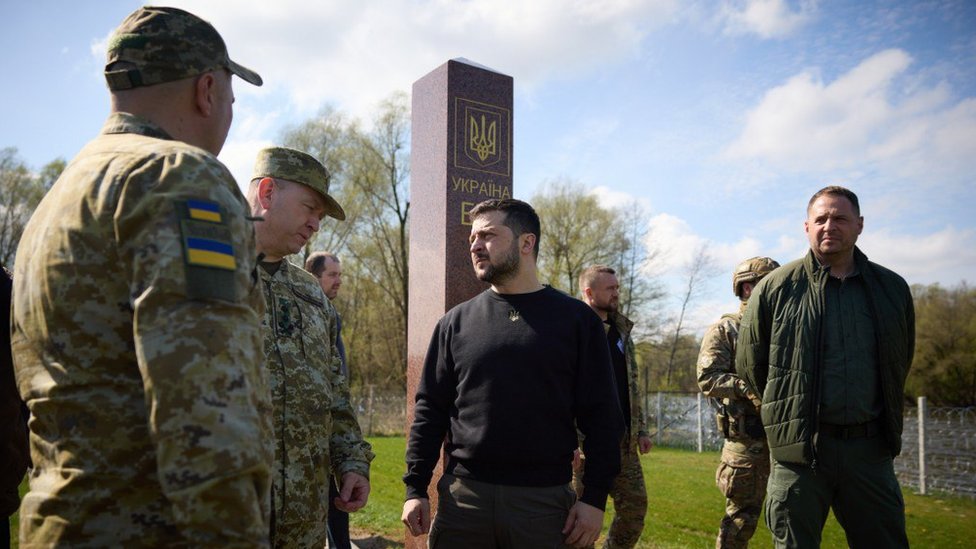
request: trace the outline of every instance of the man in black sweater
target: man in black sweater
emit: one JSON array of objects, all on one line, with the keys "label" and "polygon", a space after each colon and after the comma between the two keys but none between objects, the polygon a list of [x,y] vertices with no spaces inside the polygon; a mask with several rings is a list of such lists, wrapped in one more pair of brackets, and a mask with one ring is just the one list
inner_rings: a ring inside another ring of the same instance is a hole
[{"label": "man in black sweater", "polygon": [[[414,536],[430,532],[430,547],[528,547],[589,546],[599,537],[607,495],[620,467],[619,446],[624,429],[605,334],[600,320],[588,305],[539,283],[536,264],[540,232],[538,217],[530,205],[515,199],[484,201],[471,210],[472,227],[470,251],[476,276],[492,287],[448,312],[438,323],[431,340],[416,397],[415,416],[408,443],[404,481],[408,493],[401,518]],[[578,501],[570,485],[577,427],[585,436],[587,488]],[[439,510],[432,526],[427,489],[443,442],[446,456],[443,476],[438,484]]]}]

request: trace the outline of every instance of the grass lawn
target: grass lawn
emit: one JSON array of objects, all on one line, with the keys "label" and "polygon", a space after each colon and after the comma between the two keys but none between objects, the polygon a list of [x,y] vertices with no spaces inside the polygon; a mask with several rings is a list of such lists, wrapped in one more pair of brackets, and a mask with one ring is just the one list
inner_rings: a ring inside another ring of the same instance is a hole
[{"label": "grass lawn", "polygon": [[[649,498],[648,513],[639,548],[713,548],[718,525],[723,513],[724,501],[714,484],[714,474],[719,457],[717,452],[702,453],[664,448],[656,448],[642,458]],[[355,540],[370,539],[361,546],[381,547],[399,546],[404,542],[404,530],[399,521],[404,492],[401,479],[404,469],[405,438],[401,437],[379,437],[369,439],[377,456],[372,467],[370,501],[366,508],[350,517]],[[976,501],[950,497],[920,496],[905,491],[908,536],[912,546],[941,548],[972,547],[971,525],[976,521]],[[824,530],[823,548],[846,547],[846,542],[842,530],[831,515]],[[771,548],[770,533],[761,523],[750,546],[757,548]],[[610,503],[604,526],[609,526],[612,509]],[[16,533],[16,516],[12,522],[12,532]]]},{"label": "grass lawn", "polygon": [[[719,458],[718,452],[699,453],[676,449],[656,448],[642,458],[648,492],[648,513],[639,548],[713,548],[724,507],[724,500],[713,482]],[[404,470],[405,439],[401,437],[370,438],[376,454],[371,475],[372,489],[369,503],[365,509],[351,516],[351,525],[354,530],[381,536],[390,541],[402,543],[405,533],[399,521],[404,491],[400,479]],[[906,517],[909,540],[912,546],[941,548],[972,547],[971,525],[976,521],[976,500],[916,495],[905,491]],[[831,514],[824,531],[822,547],[846,547],[846,541],[842,530]],[[749,547],[766,548],[772,547],[769,531],[761,522]],[[605,517],[605,532],[612,517],[612,502]]]}]

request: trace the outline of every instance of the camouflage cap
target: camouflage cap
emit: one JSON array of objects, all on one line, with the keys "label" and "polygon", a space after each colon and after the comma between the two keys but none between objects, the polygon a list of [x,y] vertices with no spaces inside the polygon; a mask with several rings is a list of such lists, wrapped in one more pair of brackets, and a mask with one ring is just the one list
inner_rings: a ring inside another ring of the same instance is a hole
[{"label": "camouflage cap", "polygon": [[252,179],[270,177],[297,182],[307,186],[318,192],[326,201],[326,214],[338,220],[344,220],[346,216],[343,209],[334,198],[329,195],[329,185],[331,176],[328,171],[317,159],[306,153],[294,149],[283,147],[269,147],[259,151],[255,164]]},{"label": "camouflage cap", "polygon": [[[259,86],[264,82],[257,73],[238,64],[230,59],[223,39],[211,24],[188,12],[176,8],[144,6],[127,17],[114,32],[108,43],[105,75],[109,89],[114,91],[158,84],[194,76],[219,68],[225,68],[251,84]],[[109,69],[116,62],[123,62],[121,67]]]}]

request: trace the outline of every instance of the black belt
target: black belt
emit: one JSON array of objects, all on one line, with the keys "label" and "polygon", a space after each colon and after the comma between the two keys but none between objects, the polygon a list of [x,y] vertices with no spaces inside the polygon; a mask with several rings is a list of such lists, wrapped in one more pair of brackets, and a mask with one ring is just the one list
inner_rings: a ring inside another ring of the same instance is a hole
[{"label": "black belt", "polygon": [[819,433],[834,438],[845,440],[859,438],[867,438],[875,436],[882,432],[882,422],[879,418],[869,422],[853,425],[840,425],[821,423],[819,426]]}]

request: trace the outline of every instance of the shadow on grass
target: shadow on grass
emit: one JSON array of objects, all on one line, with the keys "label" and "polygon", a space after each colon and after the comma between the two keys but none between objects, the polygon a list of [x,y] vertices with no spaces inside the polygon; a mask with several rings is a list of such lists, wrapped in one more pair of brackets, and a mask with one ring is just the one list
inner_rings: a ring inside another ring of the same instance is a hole
[{"label": "shadow on grass", "polygon": [[356,547],[360,549],[379,549],[400,548],[405,547],[403,543],[377,535],[371,535],[364,533],[353,533],[352,540]]}]

